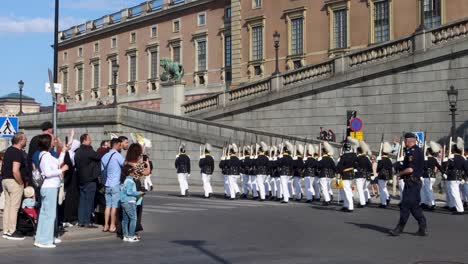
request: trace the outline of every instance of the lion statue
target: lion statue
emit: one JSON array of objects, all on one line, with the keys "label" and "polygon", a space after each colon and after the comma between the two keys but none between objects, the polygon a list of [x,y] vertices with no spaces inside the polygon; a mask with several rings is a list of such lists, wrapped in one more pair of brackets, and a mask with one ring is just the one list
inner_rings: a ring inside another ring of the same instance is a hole
[{"label": "lion statue", "polygon": [[166,81],[180,81],[182,78],[184,74],[184,69],[182,65],[177,62],[173,62],[171,59],[167,58],[163,58],[160,62],[160,66],[165,70],[160,75],[160,80],[165,82]]}]

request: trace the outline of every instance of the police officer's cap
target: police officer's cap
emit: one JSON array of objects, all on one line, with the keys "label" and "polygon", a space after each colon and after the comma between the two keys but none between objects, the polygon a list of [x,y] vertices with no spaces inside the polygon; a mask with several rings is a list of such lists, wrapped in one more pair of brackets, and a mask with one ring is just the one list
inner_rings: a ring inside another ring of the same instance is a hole
[{"label": "police officer's cap", "polygon": [[47,121],[45,122],[43,122],[40,127],[41,127],[41,130],[44,131],[50,129],[54,128],[53,127],[53,124],[51,122]]},{"label": "police officer's cap", "polygon": [[408,132],[410,133],[406,133],[404,136],[406,140],[407,139],[412,138],[417,139],[417,137],[414,133]]}]

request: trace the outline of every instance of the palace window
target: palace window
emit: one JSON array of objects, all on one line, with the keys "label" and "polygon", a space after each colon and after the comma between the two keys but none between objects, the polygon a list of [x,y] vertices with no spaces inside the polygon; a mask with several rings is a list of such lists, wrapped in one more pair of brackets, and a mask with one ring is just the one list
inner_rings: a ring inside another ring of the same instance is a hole
[{"label": "palace window", "polygon": [[252,27],[252,46],[251,48],[252,60],[262,60],[263,58],[263,26],[254,26],[256,27]]},{"label": "palace window", "polygon": [[334,19],[334,28],[333,26],[334,32],[333,31],[334,38],[334,48],[337,49],[343,48],[347,48],[347,10],[345,9],[340,9],[342,10],[337,10],[333,11]]},{"label": "palace window", "polygon": [[441,13],[442,7],[442,0],[424,0],[424,25],[428,28],[434,28],[440,26],[442,23],[442,11]]},{"label": "palace window", "polygon": [[390,40],[390,20],[389,1],[385,0],[383,1],[374,2],[374,32],[375,42],[384,42]]}]

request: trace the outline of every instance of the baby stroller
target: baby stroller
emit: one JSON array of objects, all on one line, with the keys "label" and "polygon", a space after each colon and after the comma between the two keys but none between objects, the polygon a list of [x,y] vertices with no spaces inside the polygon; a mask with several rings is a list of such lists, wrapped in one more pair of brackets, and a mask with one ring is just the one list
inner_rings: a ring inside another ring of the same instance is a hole
[{"label": "baby stroller", "polygon": [[36,231],[37,226],[35,221],[33,217],[26,213],[23,208],[20,208],[18,213],[16,230],[25,236],[34,236]]}]

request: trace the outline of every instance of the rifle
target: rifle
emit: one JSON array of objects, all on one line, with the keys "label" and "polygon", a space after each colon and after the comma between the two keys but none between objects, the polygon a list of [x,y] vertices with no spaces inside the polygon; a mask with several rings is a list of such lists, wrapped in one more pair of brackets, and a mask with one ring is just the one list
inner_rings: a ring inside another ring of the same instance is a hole
[{"label": "rifle", "polygon": [[384,133],[382,133],[380,146],[379,155],[377,158],[377,160],[381,160],[382,159],[382,155],[384,142]]},{"label": "rifle", "polygon": [[403,135],[400,139],[400,147],[398,151],[397,158],[397,162],[402,162],[404,159],[404,138]]},{"label": "rifle", "polygon": [[427,161],[427,152],[426,154],[427,150],[427,128],[424,133],[424,141],[423,145],[424,143],[423,147],[424,155],[424,160]]},{"label": "rifle", "polygon": [[448,150],[449,148],[448,152],[449,150],[448,154],[447,159],[453,158],[452,150],[451,152],[453,141],[452,143],[452,138],[451,136],[449,142],[449,146]]}]

